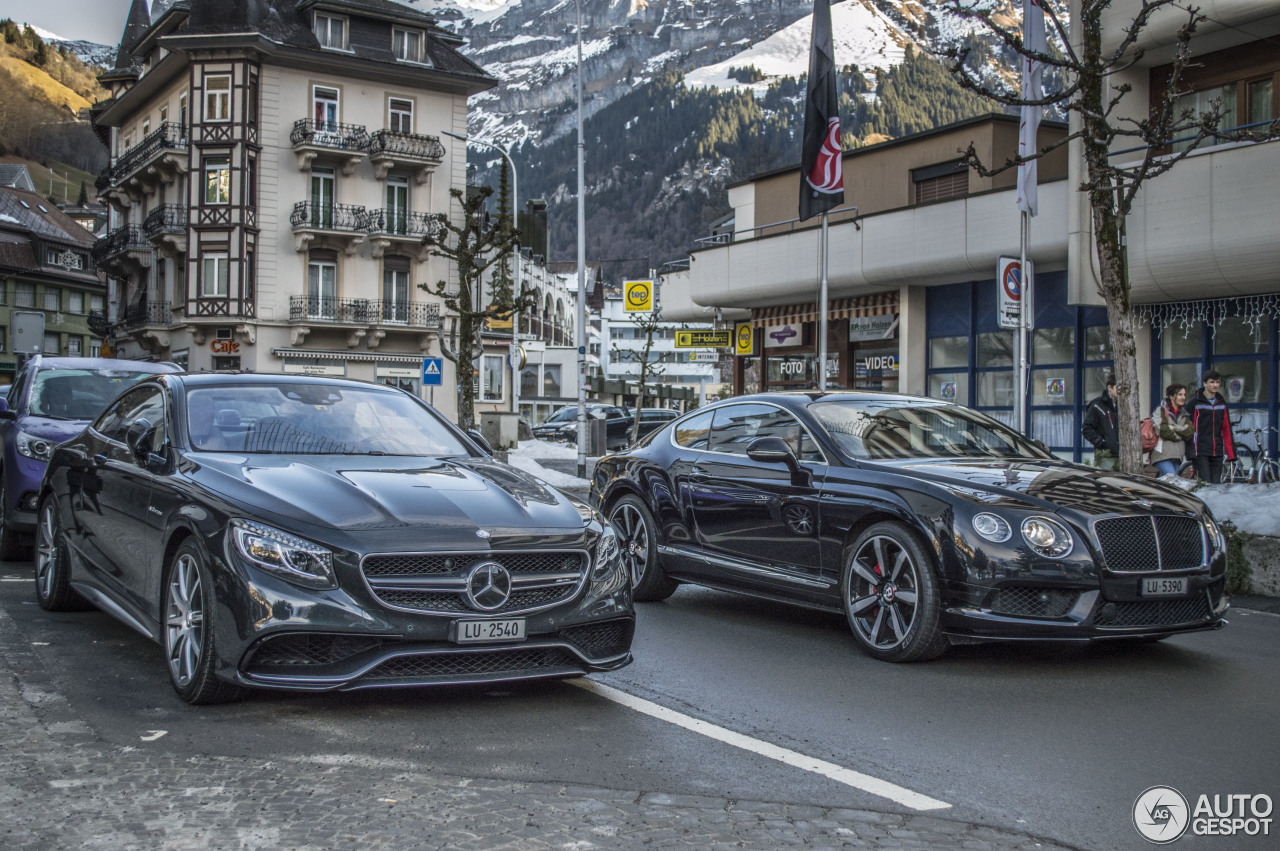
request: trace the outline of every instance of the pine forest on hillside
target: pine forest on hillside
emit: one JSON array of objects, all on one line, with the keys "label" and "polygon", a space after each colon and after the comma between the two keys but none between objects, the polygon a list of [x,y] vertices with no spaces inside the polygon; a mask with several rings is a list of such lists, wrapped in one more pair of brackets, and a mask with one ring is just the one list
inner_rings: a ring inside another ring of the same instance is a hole
[{"label": "pine forest on hillside", "polygon": [[0,155],[11,154],[49,166],[62,163],[95,175],[106,166],[109,157],[87,121],[77,121],[79,111],[105,96],[95,79],[101,69],[87,66],[65,47],[46,42],[29,27],[20,27],[10,19],[0,20]]},{"label": "pine forest on hillside", "polygon": [[[611,279],[646,274],[646,270],[683,256],[696,238],[708,235],[712,223],[730,212],[725,185],[765,172],[799,163],[805,79],[783,78],[758,99],[747,90],[687,89],[678,73],[673,71],[610,104],[585,122],[587,259],[605,262],[605,275]],[[928,55],[908,48],[903,64],[879,73],[874,83],[854,65],[839,71],[842,127],[846,148],[920,132],[992,111],[988,103],[957,86],[943,67]],[[546,197],[551,218],[552,258],[569,260],[576,255],[576,133],[539,147],[523,146],[515,153],[522,199]],[[743,79],[753,79],[754,69],[744,68],[733,71]],[[472,152],[478,162],[492,163],[482,150]],[[484,183],[497,176],[492,169],[479,175]]]}]

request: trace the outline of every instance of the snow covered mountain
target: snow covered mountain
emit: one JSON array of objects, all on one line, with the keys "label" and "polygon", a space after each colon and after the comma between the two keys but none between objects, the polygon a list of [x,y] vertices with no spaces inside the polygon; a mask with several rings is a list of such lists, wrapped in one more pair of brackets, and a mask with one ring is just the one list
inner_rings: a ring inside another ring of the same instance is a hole
[{"label": "snow covered mountain", "polygon": [[116,47],[112,45],[105,45],[83,40],[70,40],[38,27],[31,27],[45,42],[52,42],[63,45],[87,65],[91,65],[109,67],[114,60],[116,51]]}]

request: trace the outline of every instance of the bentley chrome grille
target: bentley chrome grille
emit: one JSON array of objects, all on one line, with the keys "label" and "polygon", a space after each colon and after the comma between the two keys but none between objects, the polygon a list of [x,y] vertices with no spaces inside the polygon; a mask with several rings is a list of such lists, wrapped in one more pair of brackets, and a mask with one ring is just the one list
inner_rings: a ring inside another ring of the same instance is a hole
[{"label": "bentley chrome grille", "polygon": [[1206,564],[1206,538],[1200,521],[1196,517],[1158,515],[1105,518],[1094,522],[1094,532],[1107,569],[1113,572],[1145,572],[1149,571],[1194,569]]},{"label": "bentley chrome grille", "polygon": [[361,561],[362,572],[371,591],[380,602],[390,608],[417,613],[503,615],[521,614],[541,610],[564,602],[576,596],[585,583],[589,572],[589,557],[582,550],[540,550],[535,551],[397,554],[370,554]]}]

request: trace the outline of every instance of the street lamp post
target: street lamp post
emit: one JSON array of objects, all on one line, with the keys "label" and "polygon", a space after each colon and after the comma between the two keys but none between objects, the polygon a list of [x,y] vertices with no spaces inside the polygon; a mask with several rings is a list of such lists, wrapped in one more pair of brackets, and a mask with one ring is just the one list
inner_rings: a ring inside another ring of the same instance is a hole
[{"label": "street lamp post", "polygon": [[577,474],[580,479],[586,477],[586,417],[585,412],[586,390],[586,304],[584,152],[583,112],[582,27],[581,0],[575,0],[577,20],[577,249],[578,284],[576,306],[576,340],[578,347],[578,453]]},{"label": "street lamp post", "polygon": [[[514,354],[519,351],[519,327],[520,321],[519,300],[523,295],[521,284],[521,254],[517,249],[515,256],[514,288],[517,307],[512,316],[512,340],[509,358],[512,376],[512,410],[519,418],[519,397],[520,387],[519,360]],[[496,151],[502,156],[510,168],[512,177],[512,212],[513,222],[518,222],[518,176],[512,159],[504,149],[492,143],[471,139],[449,131],[441,131],[443,135],[462,141],[467,144],[483,146]]]}]

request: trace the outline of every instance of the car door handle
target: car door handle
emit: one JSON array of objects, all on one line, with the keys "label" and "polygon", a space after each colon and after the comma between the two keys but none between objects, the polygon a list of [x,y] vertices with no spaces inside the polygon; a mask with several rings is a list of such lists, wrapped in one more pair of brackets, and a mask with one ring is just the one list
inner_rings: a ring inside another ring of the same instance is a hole
[{"label": "car door handle", "polygon": [[108,459],[104,454],[95,454],[92,459],[92,466],[99,467],[107,463]]},{"label": "car door handle", "polygon": [[709,477],[708,472],[697,466],[693,466],[690,470],[690,478],[694,481],[706,481]]}]

